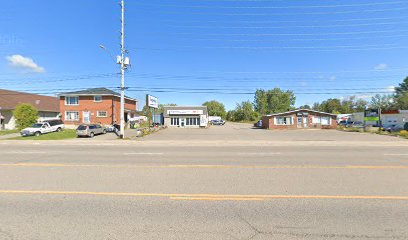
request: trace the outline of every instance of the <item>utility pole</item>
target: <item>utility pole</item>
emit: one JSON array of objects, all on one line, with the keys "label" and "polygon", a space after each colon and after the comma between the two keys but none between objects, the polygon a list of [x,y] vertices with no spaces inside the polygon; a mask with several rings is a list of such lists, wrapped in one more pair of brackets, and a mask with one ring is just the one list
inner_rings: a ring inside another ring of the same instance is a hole
[{"label": "utility pole", "polygon": [[121,58],[120,62],[121,72],[121,84],[120,89],[121,87],[120,112],[120,138],[124,138],[125,136],[124,131],[125,125],[124,114],[125,114],[124,110],[125,98],[124,100],[125,95],[124,90],[125,92],[125,67],[126,69],[125,60],[125,52],[126,54],[125,45],[125,4],[124,0],[121,0],[121,52]]}]

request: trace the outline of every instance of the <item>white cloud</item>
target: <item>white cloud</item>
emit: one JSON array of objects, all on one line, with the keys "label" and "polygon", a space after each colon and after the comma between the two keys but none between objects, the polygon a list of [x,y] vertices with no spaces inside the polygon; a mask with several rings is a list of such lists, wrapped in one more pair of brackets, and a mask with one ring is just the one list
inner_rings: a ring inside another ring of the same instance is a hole
[{"label": "white cloud", "polygon": [[388,65],[384,63],[382,63],[377,65],[373,68],[376,70],[384,70],[388,68]]},{"label": "white cloud", "polygon": [[42,73],[46,71],[45,70],[44,68],[37,65],[31,58],[22,56],[23,55],[10,55],[12,56],[7,56],[6,58],[11,66],[17,68],[23,69],[38,73]]},{"label": "white cloud", "polygon": [[298,83],[302,86],[307,86],[309,84],[307,82],[303,81]]},{"label": "white cloud", "polygon": [[330,77],[329,78],[330,81],[335,81],[336,80],[336,76],[332,76]]},{"label": "white cloud", "polygon": [[387,86],[389,87],[385,88],[385,91],[390,92],[395,92],[395,86]]}]

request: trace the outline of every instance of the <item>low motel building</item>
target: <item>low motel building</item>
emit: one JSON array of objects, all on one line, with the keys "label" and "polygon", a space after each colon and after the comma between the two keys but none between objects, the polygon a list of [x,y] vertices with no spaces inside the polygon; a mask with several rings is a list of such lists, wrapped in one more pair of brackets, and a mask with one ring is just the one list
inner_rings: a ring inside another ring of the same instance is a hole
[{"label": "low motel building", "polygon": [[179,128],[204,128],[208,126],[208,111],[206,106],[164,106],[163,111],[163,117],[164,125],[168,127]]},{"label": "low motel building", "polygon": [[23,103],[30,104],[38,110],[39,115],[38,122],[42,121],[60,118],[59,103],[58,98],[54,97],[21,92],[0,89],[0,130],[12,130],[16,128],[16,123],[15,119],[13,115],[13,111],[17,105]]},{"label": "low motel building", "polygon": [[[120,94],[106,88],[93,88],[84,90],[72,92],[68,92],[59,94],[59,103],[62,119],[67,127],[73,128],[81,124],[95,124],[110,125],[113,123],[120,123]],[[135,117],[137,106],[137,100],[129,97],[125,97],[125,122],[128,123],[131,118]]]},{"label": "low motel building", "polygon": [[337,120],[336,122],[337,115],[328,113],[311,110],[305,109],[299,109],[295,110],[286,112],[267,115],[262,117],[262,122],[263,128],[268,129],[333,129],[337,128]]}]

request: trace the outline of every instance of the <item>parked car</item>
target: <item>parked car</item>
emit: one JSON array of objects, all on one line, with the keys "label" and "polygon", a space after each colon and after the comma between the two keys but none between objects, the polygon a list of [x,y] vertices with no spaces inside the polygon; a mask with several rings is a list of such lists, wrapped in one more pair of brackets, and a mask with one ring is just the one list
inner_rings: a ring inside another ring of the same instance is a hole
[{"label": "parked car", "polygon": [[348,120],[342,120],[338,122],[338,126],[342,126],[347,127],[353,123],[352,121]]},{"label": "parked car", "polygon": [[76,131],[78,137],[89,137],[93,138],[95,135],[106,134],[107,132],[106,128],[103,127],[99,124],[83,124],[79,126]]},{"label": "parked car", "polygon": [[361,121],[354,121],[356,122],[352,122],[352,124],[348,125],[348,127],[359,128],[364,128],[364,123]]},{"label": "parked car", "polygon": [[40,135],[52,132],[59,132],[63,130],[64,129],[64,125],[62,121],[60,120],[49,120],[39,123],[37,123],[28,128],[24,129],[20,132],[21,136],[40,136]]},{"label": "parked car", "polygon": [[219,120],[215,120],[211,121],[211,124],[214,125],[225,125],[225,121],[221,119],[217,119]]},{"label": "parked car", "polygon": [[391,124],[389,125],[384,125],[382,129],[385,131],[392,132],[398,132],[402,130],[403,130],[405,129],[401,126],[397,124]]},{"label": "parked car", "polygon": [[263,126],[262,121],[262,120],[257,121],[259,122],[254,123],[254,127],[258,128],[262,128],[262,124]]}]

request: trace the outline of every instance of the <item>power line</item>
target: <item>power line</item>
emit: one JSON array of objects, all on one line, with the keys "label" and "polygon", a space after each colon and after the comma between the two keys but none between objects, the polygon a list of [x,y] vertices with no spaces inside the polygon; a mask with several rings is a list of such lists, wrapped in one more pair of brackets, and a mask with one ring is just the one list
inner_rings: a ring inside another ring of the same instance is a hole
[{"label": "power line", "polygon": [[400,11],[404,11],[408,9],[408,7],[400,7],[398,8],[394,8],[372,9],[353,10],[347,11],[339,11],[331,12],[327,11],[321,12],[307,12],[285,13],[227,13],[205,12],[182,12],[160,11],[156,11],[156,13],[163,14],[180,15],[184,14],[195,15],[204,15],[209,16],[207,15],[220,16],[275,16],[288,16],[297,15],[295,16],[304,15],[328,15],[347,14],[360,13],[358,14],[367,13],[376,13],[383,12]]},{"label": "power line", "polygon": [[318,33],[210,33],[206,34],[188,33],[171,33],[174,35],[189,35],[210,36],[317,36],[346,35],[370,34],[389,33],[399,33],[404,32],[402,33],[408,32],[405,30],[377,30],[373,31],[356,31],[340,32]]},{"label": "power line", "polygon": [[162,7],[182,8],[205,9],[310,9],[329,8],[333,8],[354,7],[373,6],[394,5],[405,4],[407,1],[395,1],[391,2],[387,2],[367,3],[347,4],[325,5],[314,5],[292,6],[227,6],[205,5],[182,5],[160,4],[153,4],[137,3],[141,6]]},{"label": "power line", "polygon": [[367,39],[390,38],[401,38],[408,37],[408,34],[401,34],[397,35],[375,35],[355,37],[335,38],[301,38],[279,39],[239,39],[235,38],[235,39],[229,37],[227,38],[184,38],[182,37],[176,38],[182,40],[197,41],[201,41],[224,42],[286,42],[284,43],[291,42],[305,42],[312,41],[310,42],[319,41],[339,41],[362,40]]},{"label": "power line", "polygon": [[[155,19],[155,22],[180,23],[185,23],[183,24],[190,23],[205,23],[228,24],[258,24],[262,23],[266,24],[281,23],[303,23],[306,21],[292,20],[237,20],[233,21],[215,20],[187,20],[183,21],[168,19]],[[399,16],[397,17],[381,17],[359,18],[336,19],[328,19],[324,21],[325,23],[334,22],[346,22],[363,21],[367,21],[388,20],[407,19],[408,17],[408,16]],[[319,20],[308,20],[308,22],[315,23],[320,23],[323,21]]]},{"label": "power line", "polygon": [[325,25],[307,25],[285,26],[225,26],[215,25],[211,26],[201,25],[168,25],[168,27],[175,28],[186,28],[207,29],[279,29],[300,28],[323,28],[344,27],[352,27],[373,26],[382,26],[408,23],[408,22],[381,22],[377,23],[369,23],[347,24]]},{"label": "power line", "polygon": [[219,49],[242,50],[260,50],[264,51],[269,50],[269,51],[288,50],[313,51],[358,51],[381,50],[406,49],[407,50],[408,46],[400,46],[397,44],[375,44],[371,45],[359,45],[353,46],[355,45],[333,46],[324,46],[320,47],[314,46],[307,47],[287,46],[275,46],[277,47],[263,46],[259,47],[259,46],[210,46],[167,46],[164,48],[158,48],[164,50],[196,49]]}]

